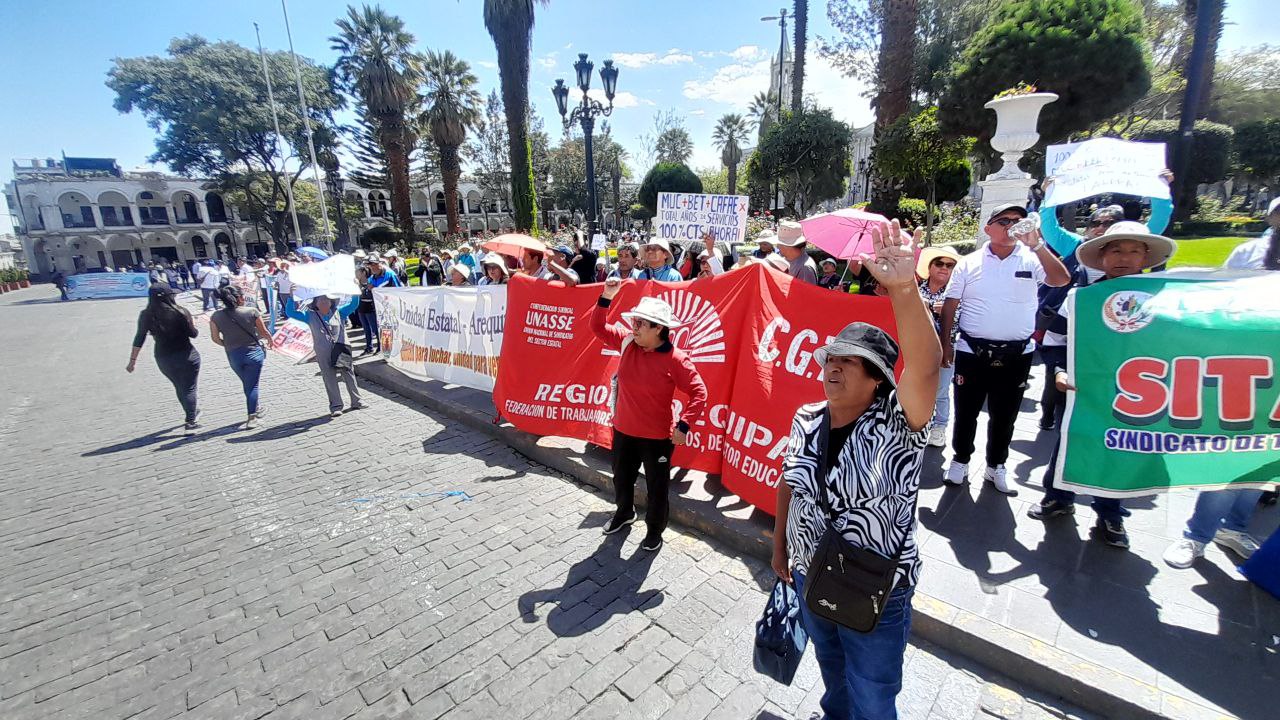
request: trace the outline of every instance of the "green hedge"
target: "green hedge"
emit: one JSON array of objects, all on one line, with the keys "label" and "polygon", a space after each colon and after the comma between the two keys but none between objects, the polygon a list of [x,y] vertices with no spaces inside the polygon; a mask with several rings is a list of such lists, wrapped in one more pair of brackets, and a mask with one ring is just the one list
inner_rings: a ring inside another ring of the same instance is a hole
[{"label": "green hedge", "polygon": [[1245,236],[1254,235],[1264,232],[1267,227],[1266,221],[1252,220],[1247,222],[1229,221],[1212,222],[1196,221],[1175,222],[1169,235],[1176,236],[1226,236],[1230,235]]}]

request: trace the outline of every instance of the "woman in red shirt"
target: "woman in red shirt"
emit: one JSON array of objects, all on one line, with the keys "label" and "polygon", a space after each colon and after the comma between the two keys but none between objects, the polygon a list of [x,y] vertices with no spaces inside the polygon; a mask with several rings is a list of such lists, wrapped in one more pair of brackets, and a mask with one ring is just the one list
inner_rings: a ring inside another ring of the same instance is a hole
[{"label": "woman in red shirt", "polygon": [[[640,547],[653,552],[660,548],[668,516],[668,493],[671,457],[676,445],[684,445],[690,426],[703,413],[707,400],[706,387],[689,357],[670,343],[670,331],[680,325],[669,304],[657,298],[645,297],[630,311],[621,315],[633,325],[630,330],[623,324],[607,324],[607,317],[612,300],[621,288],[621,279],[609,278],[592,316],[592,330],[607,347],[621,352],[616,377],[616,398],[613,421],[613,466],[616,512],[603,531],[608,536],[635,522],[634,487],[641,464],[645,470],[647,490],[646,536]],[[683,391],[689,400],[673,430],[672,404],[676,388]]]}]

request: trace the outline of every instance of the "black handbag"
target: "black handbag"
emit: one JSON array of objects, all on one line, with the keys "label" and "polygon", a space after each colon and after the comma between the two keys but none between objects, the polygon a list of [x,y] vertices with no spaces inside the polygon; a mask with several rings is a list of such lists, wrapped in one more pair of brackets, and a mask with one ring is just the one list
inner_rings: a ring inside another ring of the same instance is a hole
[{"label": "black handbag", "polygon": [[753,663],[755,670],[785,685],[791,685],[808,642],[808,636],[801,619],[800,600],[791,586],[779,580],[775,584],[761,618],[757,621]]},{"label": "black handbag", "polygon": [[[828,499],[825,478],[818,476],[818,501],[828,521],[828,526],[817,546],[804,579],[803,599],[810,611],[816,616],[858,632],[869,633],[876,628],[894,587],[896,571],[908,534],[891,559],[848,542],[834,526],[834,516]],[[824,468],[831,420],[829,410],[824,409],[820,427],[818,450],[819,473]]]}]

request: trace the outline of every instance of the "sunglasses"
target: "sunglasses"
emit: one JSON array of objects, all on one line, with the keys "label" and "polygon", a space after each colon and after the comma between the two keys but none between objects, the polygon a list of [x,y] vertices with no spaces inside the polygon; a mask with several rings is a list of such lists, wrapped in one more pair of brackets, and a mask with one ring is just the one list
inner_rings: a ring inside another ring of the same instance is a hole
[{"label": "sunglasses", "polygon": [[956,262],[948,262],[941,260],[935,260],[931,264],[932,266],[942,268],[951,269],[956,266]]},{"label": "sunglasses", "polygon": [[1017,223],[1020,220],[1016,218],[1009,218],[1000,218],[990,221],[987,225],[998,225],[1003,228],[1007,228]]},{"label": "sunglasses", "polygon": [[1105,219],[1101,220],[1095,221],[1089,223],[1089,227],[1093,228],[1098,227],[1109,227],[1115,224],[1119,220],[1113,219]]}]

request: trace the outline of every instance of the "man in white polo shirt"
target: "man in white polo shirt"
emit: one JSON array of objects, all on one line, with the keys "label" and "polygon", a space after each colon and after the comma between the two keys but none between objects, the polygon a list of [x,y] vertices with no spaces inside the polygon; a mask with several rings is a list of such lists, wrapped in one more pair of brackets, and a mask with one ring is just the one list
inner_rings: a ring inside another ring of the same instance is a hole
[{"label": "man in white polo shirt", "polygon": [[[960,485],[967,481],[969,461],[974,451],[978,416],[985,402],[988,412],[985,480],[993,483],[1000,492],[1015,495],[1006,478],[1005,463],[1032,358],[1039,286],[1063,287],[1070,282],[1070,274],[1037,230],[1014,239],[1008,229],[1028,215],[1025,207],[1010,204],[997,207],[988,217],[984,230],[990,242],[960,260],[953,272],[943,308],[942,333],[944,367],[954,366],[954,401],[953,459],[945,478],[949,484]],[[965,306],[959,322],[959,341],[951,344],[958,306]]]}]

